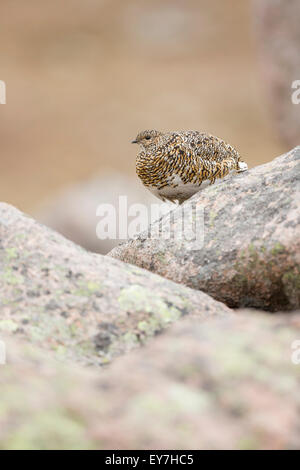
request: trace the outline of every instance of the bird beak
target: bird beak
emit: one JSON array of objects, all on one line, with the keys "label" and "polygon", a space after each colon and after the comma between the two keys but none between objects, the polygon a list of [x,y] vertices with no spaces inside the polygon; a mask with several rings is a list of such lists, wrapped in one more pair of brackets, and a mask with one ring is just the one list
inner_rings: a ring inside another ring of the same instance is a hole
[{"label": "bird beak", "polygon": [[130,143],[134,144],[138,143],[137,140],[134,140]]}]

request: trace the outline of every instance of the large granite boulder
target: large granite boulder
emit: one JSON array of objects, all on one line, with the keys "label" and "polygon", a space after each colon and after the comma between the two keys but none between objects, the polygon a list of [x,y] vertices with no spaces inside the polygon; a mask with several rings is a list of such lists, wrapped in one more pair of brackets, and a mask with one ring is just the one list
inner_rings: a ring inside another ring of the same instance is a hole
[{"label": "large granite boulder", "polygon": [[11,206],[1,203],[0,208],[0,334],[7,331],[36,343],[48,349],[55,350],[58,356],[88,363],[101,363],[109,361],[112,357],[144,343],[149,338],[183,315],[190,314],[204,319],[216,314],[231,314],[226,306],[215,301],[205,294],[176,284],[146,271],[100,255],[89,253],[46,227],[27,217]]},{"label": "large granite boulder", "polygon": [[296,340],[300,335],[299,315],[281,315],[273,316],[251,312],[201,323],[198,319],[180,321],[171,329],[149,342],[145,347],[115,361],[108,370],[100,372],[93,367],[89,370],[54,362],[30,345],[6,341],[8,364],[0,367],[1,408],[0,449],[300,449],[300,394],[300,350],[294,349]]},{"label": "large granite boulder", "polygon": [[[151,231],[144,233],[112,250],[110,256],[147,269],[174,281],[205,292],[232,307],[253,307],[271,311],[297,309],[300,305],[300,146],[266,164],[252,169],[242,174],[230,176],[224,180],[201,191],[152,226]],[[196,222],[185,238],[180,239],[182,222],[191,220]],[[203,215],[203,224],[197,222]],[[160,236],[152,236],[160,232]]]}]

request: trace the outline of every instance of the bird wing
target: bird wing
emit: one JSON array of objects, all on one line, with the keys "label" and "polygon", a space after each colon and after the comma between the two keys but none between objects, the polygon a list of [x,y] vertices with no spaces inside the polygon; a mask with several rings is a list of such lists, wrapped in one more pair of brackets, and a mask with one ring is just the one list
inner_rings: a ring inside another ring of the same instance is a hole
[{"label": "bird wing", "polygon": [[212,185],[217,178],[223,178],[233,170],[238,170],[239,153],[233,147],[217,137],[208,134],[195,131],[191,131],[181,134],[181,138],[177,148],[177,160],[179,155],[184,161],[180,166],[189,170],[184,172],[184,182],[191,181],[201,183],[206,180],[210,180]]},{"label": "bird wing", "polygon": [[189,146],[197,156],[204,160],[216,161],[220,163],[225,160],[231,159],[236,163],[239,161],[240,157],[236,149],[227,143],[223,140],[215,136],[208,134],[194,131],[190,133],[190,136],[187,142]]}]

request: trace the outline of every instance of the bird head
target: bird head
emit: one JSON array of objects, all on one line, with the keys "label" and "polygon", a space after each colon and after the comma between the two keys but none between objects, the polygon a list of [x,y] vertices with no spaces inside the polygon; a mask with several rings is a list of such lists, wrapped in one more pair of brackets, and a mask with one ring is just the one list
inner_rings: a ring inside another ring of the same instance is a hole
[{"label": "bird head", "polygon": [[158,142],[159,137],[162,136],[162,133],[156,130],[146,130],[141,132],[137,135],[136,139],[131,142],[137,144],[138,144],[145,148],[150,147]]}]

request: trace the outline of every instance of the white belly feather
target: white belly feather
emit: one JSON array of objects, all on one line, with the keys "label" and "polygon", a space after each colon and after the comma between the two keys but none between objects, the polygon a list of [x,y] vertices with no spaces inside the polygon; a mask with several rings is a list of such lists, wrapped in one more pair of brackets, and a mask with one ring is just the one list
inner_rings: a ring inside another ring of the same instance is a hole
[{"label": "white belly feather", "polygon": [[[201,184],[189,182],[188,183],[184,183],[179,175],[175,174],[169,178],[169,185],[164,187],[160,189],[154,186],[146,186],[155,196],[163,200],[166,198],[167,199],[175,200],[180,199],[187,199],[191,197],[196,193],[206,188],[211,184],[211,180],[204,180]],[[247,164],[243,162],[239,162],[239,168],[238,172],[242,172],[247,170],[248,168]],[[218,184],[224,181],[227,177],[225,176],[224,178],[215,180],[214,185]],[[229,174],[236,173],[236,170],[232,170]]]}]

